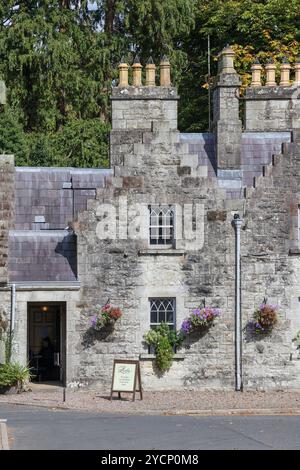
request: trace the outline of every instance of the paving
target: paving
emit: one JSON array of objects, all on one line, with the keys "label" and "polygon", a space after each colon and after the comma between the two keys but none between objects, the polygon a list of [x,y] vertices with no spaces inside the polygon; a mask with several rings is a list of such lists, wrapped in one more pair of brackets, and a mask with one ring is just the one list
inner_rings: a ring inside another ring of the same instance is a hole
[{"label": "paving", "polygon": [[149,415],[157,414],[174,415],[182,414],[189,415],[280,415],[300,415],[300,391],[246,391],[242,392],[209,390],[200,391],[192,390],[170,391],[157,392],[145,391],[142,402],[137,394],[136,402],[132,402],[132,394],[122,394],[122,400],[115,398],[110,402],[109,392],[105,393],[98,390],[85,389],[75,390],[66,389],[66,402],[64,400],[63,388],[57,385],[45,384],[30,384],[31,391],[16,395],[0,395],[0,408],[3,403],[50,408],[89,411],[103,413],[117,413]]},{"label": "paving", "polygon": [[12,450],[32,449],[37,450],[117,450],[199,450],[208,449],[212,450],[233,449],[261,450],[284,449],[300,449],[300,416],[235,417],[159,416],[143,416],[120,414],[87,412],[71,410],[52,410],[34,407],[1,404],[0,409],[1,415],[7,418]]},{"label": "paving", "polygon": [[0,419],[0,450],[9,450],[8,436],[7,431],[7,424],[6,426],[7,420],[5,419]]}]

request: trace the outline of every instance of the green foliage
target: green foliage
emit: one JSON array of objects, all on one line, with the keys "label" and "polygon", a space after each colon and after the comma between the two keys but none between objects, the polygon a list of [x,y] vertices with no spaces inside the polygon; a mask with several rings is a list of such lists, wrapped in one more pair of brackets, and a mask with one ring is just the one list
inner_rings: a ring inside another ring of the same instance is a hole
[{"label": "green foliage", "polygon": [[137,52],[144,64],[151,53],[156,64],[163,54],[169,55],[172,65],[172,83],[178,87],[181,98],[179,110],[179,128],[183,131],[208,131],[208,98],[207,35],[211,38],[212,76],[217,74],[217,54],[229,42],[236,51],[236,68],[242,77],[244,87],[249,83],[251,62],[256,55],[263,64],[271,56],[277,64],[285,54],[292,64],[300,52],[300,0],[180,0],[97,0],[93,3],[86,0],[52,0],[20,2],[16,0],[0,0],[0,78],[6,81],[10,109],[0,116],[0,148],[7,153],[15,153],[17,165],[92,166],[106,166],[108,162],[108,151],[109,99],[111,84],[115,83],[118,74],[117,66],[122,56],[130,63]]},{"label": "green foliage", "polygon": [[181,332],[177,332],[171,329],[167,323],[162,323],[154,329],[150,329],[144,336],[144,339],[147,345],[155,347],[156,360],[156,364],[158,368],[161,372],[165,372],[171,367],[174,355],[174,348],[180,346],[184,340],[184,336]]},{"label": "green foliage", "polygon": [[10,364],[13,350],[13,346],[14,332],[12,331],[8,331],[5,335],[5,362],[6,364]]},{"label": "green foliage", "polygon": [[170,369],[173,360],[174,352],[173,348],[169,341],[167,336],[165,336],[161,335],[158,340],[156,347],[156,364],[158,368],[161,372],[164,372]]},{"label": "green foliage", "polygon": [[179,46],[183,36],[187,34],[193,24],[195,0],[170,0],[166,3],[159,0],[98,0],[94,2],[71,0],[52,0],[21,2],[14,0],[0,0],[0,76],[6,83],[8,91],[8,100],[15,116],[13,126],[0,121],[0,133],[4,134],[0,143],[5,151],[15,153],[17,165],[86,166],[108,166],[109,97],[111,85],[118,75],[117,66],[123,54],[129,62],[137,52],[145,63],[151,53],[156,61],[166,52],[179,72],[174,74],[174,81],[178,80],[182,66],[186,63],[186,53]]},{"label": "green foliage", "polygon": [[21,125],[18,120],[15,114],[10,108],[6,107],[0,111],[0,153],[7,154],[14,154],[17,161],[21,164],[26,165],[28,162],[29,149],[25,134]]},{"label": "green foliage", "polygon": [[228,43],[234,47],[236,54],[235,66],[243,81],[244,86],[250,83],[250,70],[253,59],[257,56],[263,64],[270,56],[278,63],[285,54],[292,63],[300,52],[300,0],[292,0],[288,2],[284,0],[197,0],[197,5],[195,17],[195,27],[188,37],[184,39],[182,47],[188,58],[188,62],[185,71],[181,73],[181,79],[179,85],[179,93],[181,97],[179,112],[179,128],[184,131],[208,131],[208,91],[207,38],[209,33],[211,41],[211,76],[217,75],[217,57],[219,52]]},{"label": "green foliage", "polygon": [[79,167],[109,167],[108,137],[110,126],[97,119],[75,120],[69,122],[58,131],[52,134],[33,133],[28,135],[29,147],[29,160],[31,165],[40,166],[56,166]]},{"label": "green foliage", "polygon": [[31,375],[29,367],[20,365],[19,363],[10,363],[8,364],[0,365],[0,388],[7,388],[17,386],[20,390],[24,388],[24,385],[30,381]]},{"label": "green foliage", "polygon": [[5,311],[4,311],[0,309],[0,340],[2,340],[3,335],[7,328],[8,324]]},{"label": "green foliage", "polygon": [[293,339],[293,341],[300,341],[300,330],[299,330]]}]

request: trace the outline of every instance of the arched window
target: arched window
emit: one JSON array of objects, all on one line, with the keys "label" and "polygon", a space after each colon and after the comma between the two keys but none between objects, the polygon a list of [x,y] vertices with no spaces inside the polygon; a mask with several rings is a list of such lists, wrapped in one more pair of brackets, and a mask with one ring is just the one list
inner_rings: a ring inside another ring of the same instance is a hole
[{"label": "arched window", "polygon": [[150,245],[173,245],[174,239],[174,210],[172,206],[168,205],[149,205],[150,219]]},{"label": "arched window", "polygon": [[167,323],[172,329],[175,328],[175,298],[150,298],[150,324],[151,328],[155,328],[162,323]]}]

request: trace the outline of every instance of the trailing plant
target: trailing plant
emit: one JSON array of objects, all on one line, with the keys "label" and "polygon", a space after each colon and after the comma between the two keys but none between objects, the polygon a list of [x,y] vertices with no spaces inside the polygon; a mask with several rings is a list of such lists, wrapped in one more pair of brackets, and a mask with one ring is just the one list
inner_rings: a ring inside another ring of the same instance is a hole
[{"label": "trailing plant", "polygon": [[120,308],[116,307],[114,307],[110,304],[108,303],[102,307],[99,313],[92,317],[91,322],[91,327],[97,331],[99,331],[103,328],[109,326],[113,326],[114,324],[123,314]]},{"label": "trailing plant", "polygon": [[5,363],[8,364],[11,362],[12,355],[13,349],[13,345],[14,331],[12,330],[10,331],[8,331],[5,336]]},{"label": "trailing plant", "polygon": [[161,336],[163,335],[159,336],[158,341],[156,347],[156,364],[159,370],[163,372],[169,370],[172,364],[174,355],[174,350],[167,336]]},{"label": "trailing plant", "polygon": [[0,340],[2,340],[3,335],[7,328],[8,324],[5,313],[3,310],[0,310]]},{"label": "trailing plant", "polygon": [[7,363],[0,366],[0,389],[5,389],[13,387],[18,387],[19,391],[23,390],[25,385],[30,381],[31,377],[30,369],[28,366],[24,366],[18,363]]},{"label": "trailing plant", "polygon": [[181,329],[184,334],[188,334],[195,331],[199,330],[203,330],[207,329],[213,325],[215,319],[220,316],[221,312],[218,308],[208,306],[201,308],[199,307],[193,310],[189,317],[184,320],[182,324]]},{"label": "trailing plant", "polygon": [[295,341],[300,342],[300,329],[295,336],[292,341]]},{"label": "trailing plant", "polygon": [[177,347],[180,347],[184,339],[183,331],[177,332],[171,328],[167,323],[162,323],[154,329],[150,329],[144,336],[145,343],[150,346],[153,346],[155,350],[156,361],[156,365],[158,369],[162,372],[169,370],[172,364],[176,346]]}]

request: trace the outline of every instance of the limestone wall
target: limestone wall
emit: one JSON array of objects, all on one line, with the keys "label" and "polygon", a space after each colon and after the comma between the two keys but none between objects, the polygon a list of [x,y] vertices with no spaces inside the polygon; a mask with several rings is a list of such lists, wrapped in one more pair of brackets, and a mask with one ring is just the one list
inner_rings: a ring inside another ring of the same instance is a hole
[{"label": "limestone wall", "polygon": [[7,268],[8,264],[8,232],[13,227],[14,219],[14,194],[15,190],[14,183],[14,176],[15,172],[14,167],[14,160],[13,156],[7,155],[1,155],[0,158],[0,284],[6,284],[8,281],[8,272]]},{"label": "limestone wall", "polygon": [[[258,179],[256,189],[247,192],[246,200],[226,200],[225,192],[217,186],[215,180],[207,177],[184,143],[179,143],[178,131],[157,127],[155,131],[136,129],[113,129],[111,136],[111,155],[115,165],[115,176],[106,188],[98,190],[96,200],[89,203],[88,210],[80,215],[76,228],[78,239],[79,278],[81,283],[80,313],[75,322],[75,331],[77,335],[74,339],[77,361],[74,368],[73,382],[100,387],[109,391],[114,358],[141,358],[143,383],[146,389],[209,388],[233,389],[235,381],[234,354],[234,308],[235,304],[234,273],[235,266],[234,245],[235,238],[231,220],[237,210],[246,222],[242,234],[242,298],[243,328],[252,317],[255,308],[265,298],[280,305],[281,319],[273,334],[259,341],[247,338],[243,332],[243,363],[245,388],[282,388],[299,386],[299,367],[295,361],[290,361],[291,341],[299,323],[298,260],[289,256],[289,240],[294,229],[295,198],[298,194],[300,169],[298,160],[299,150],[297,144],[290,144],[287,154],[280,158],[283,163],[266,171],[266,176]],[[104,203],[113,205],[117,215],[117,224],[124,224],[123,213],[119,212],[120,198],[125,198],[129,208],[137,203],[151,204],[155,203],[174,204],[178,207],[190,203],[203,207],[202,225],[196,228],[204,233],[197,243],[179,239],[171,251],[158,253],[149,248],[147,236],[134,238],[100,239],[98,228],[105,218],[102,212]],[[169,372],[161,376],[155,370],[152,357],[147,356],[147,349],[141,339],[150,326],[149,297],[172,297],[176,299],[176,327],[179,328],[184,317],[205,298],[206,304],[221,307],[222,315],[216,324],[205,336],[188,338]],[[89,329],[90,319],[108,299],[123,310],[124,315],[116,324],[114,331],[108,334],[96,333]],[[136,104],[126,99],[122,104],[125,113]]]},{"label": "limestone wall", "polygon": [[264,87],[247,88],[245,98],[245,105],[244,126],[247,131],[287,131],[300,128],[300,88],[293,86],[286,87],[280,86]]}]

